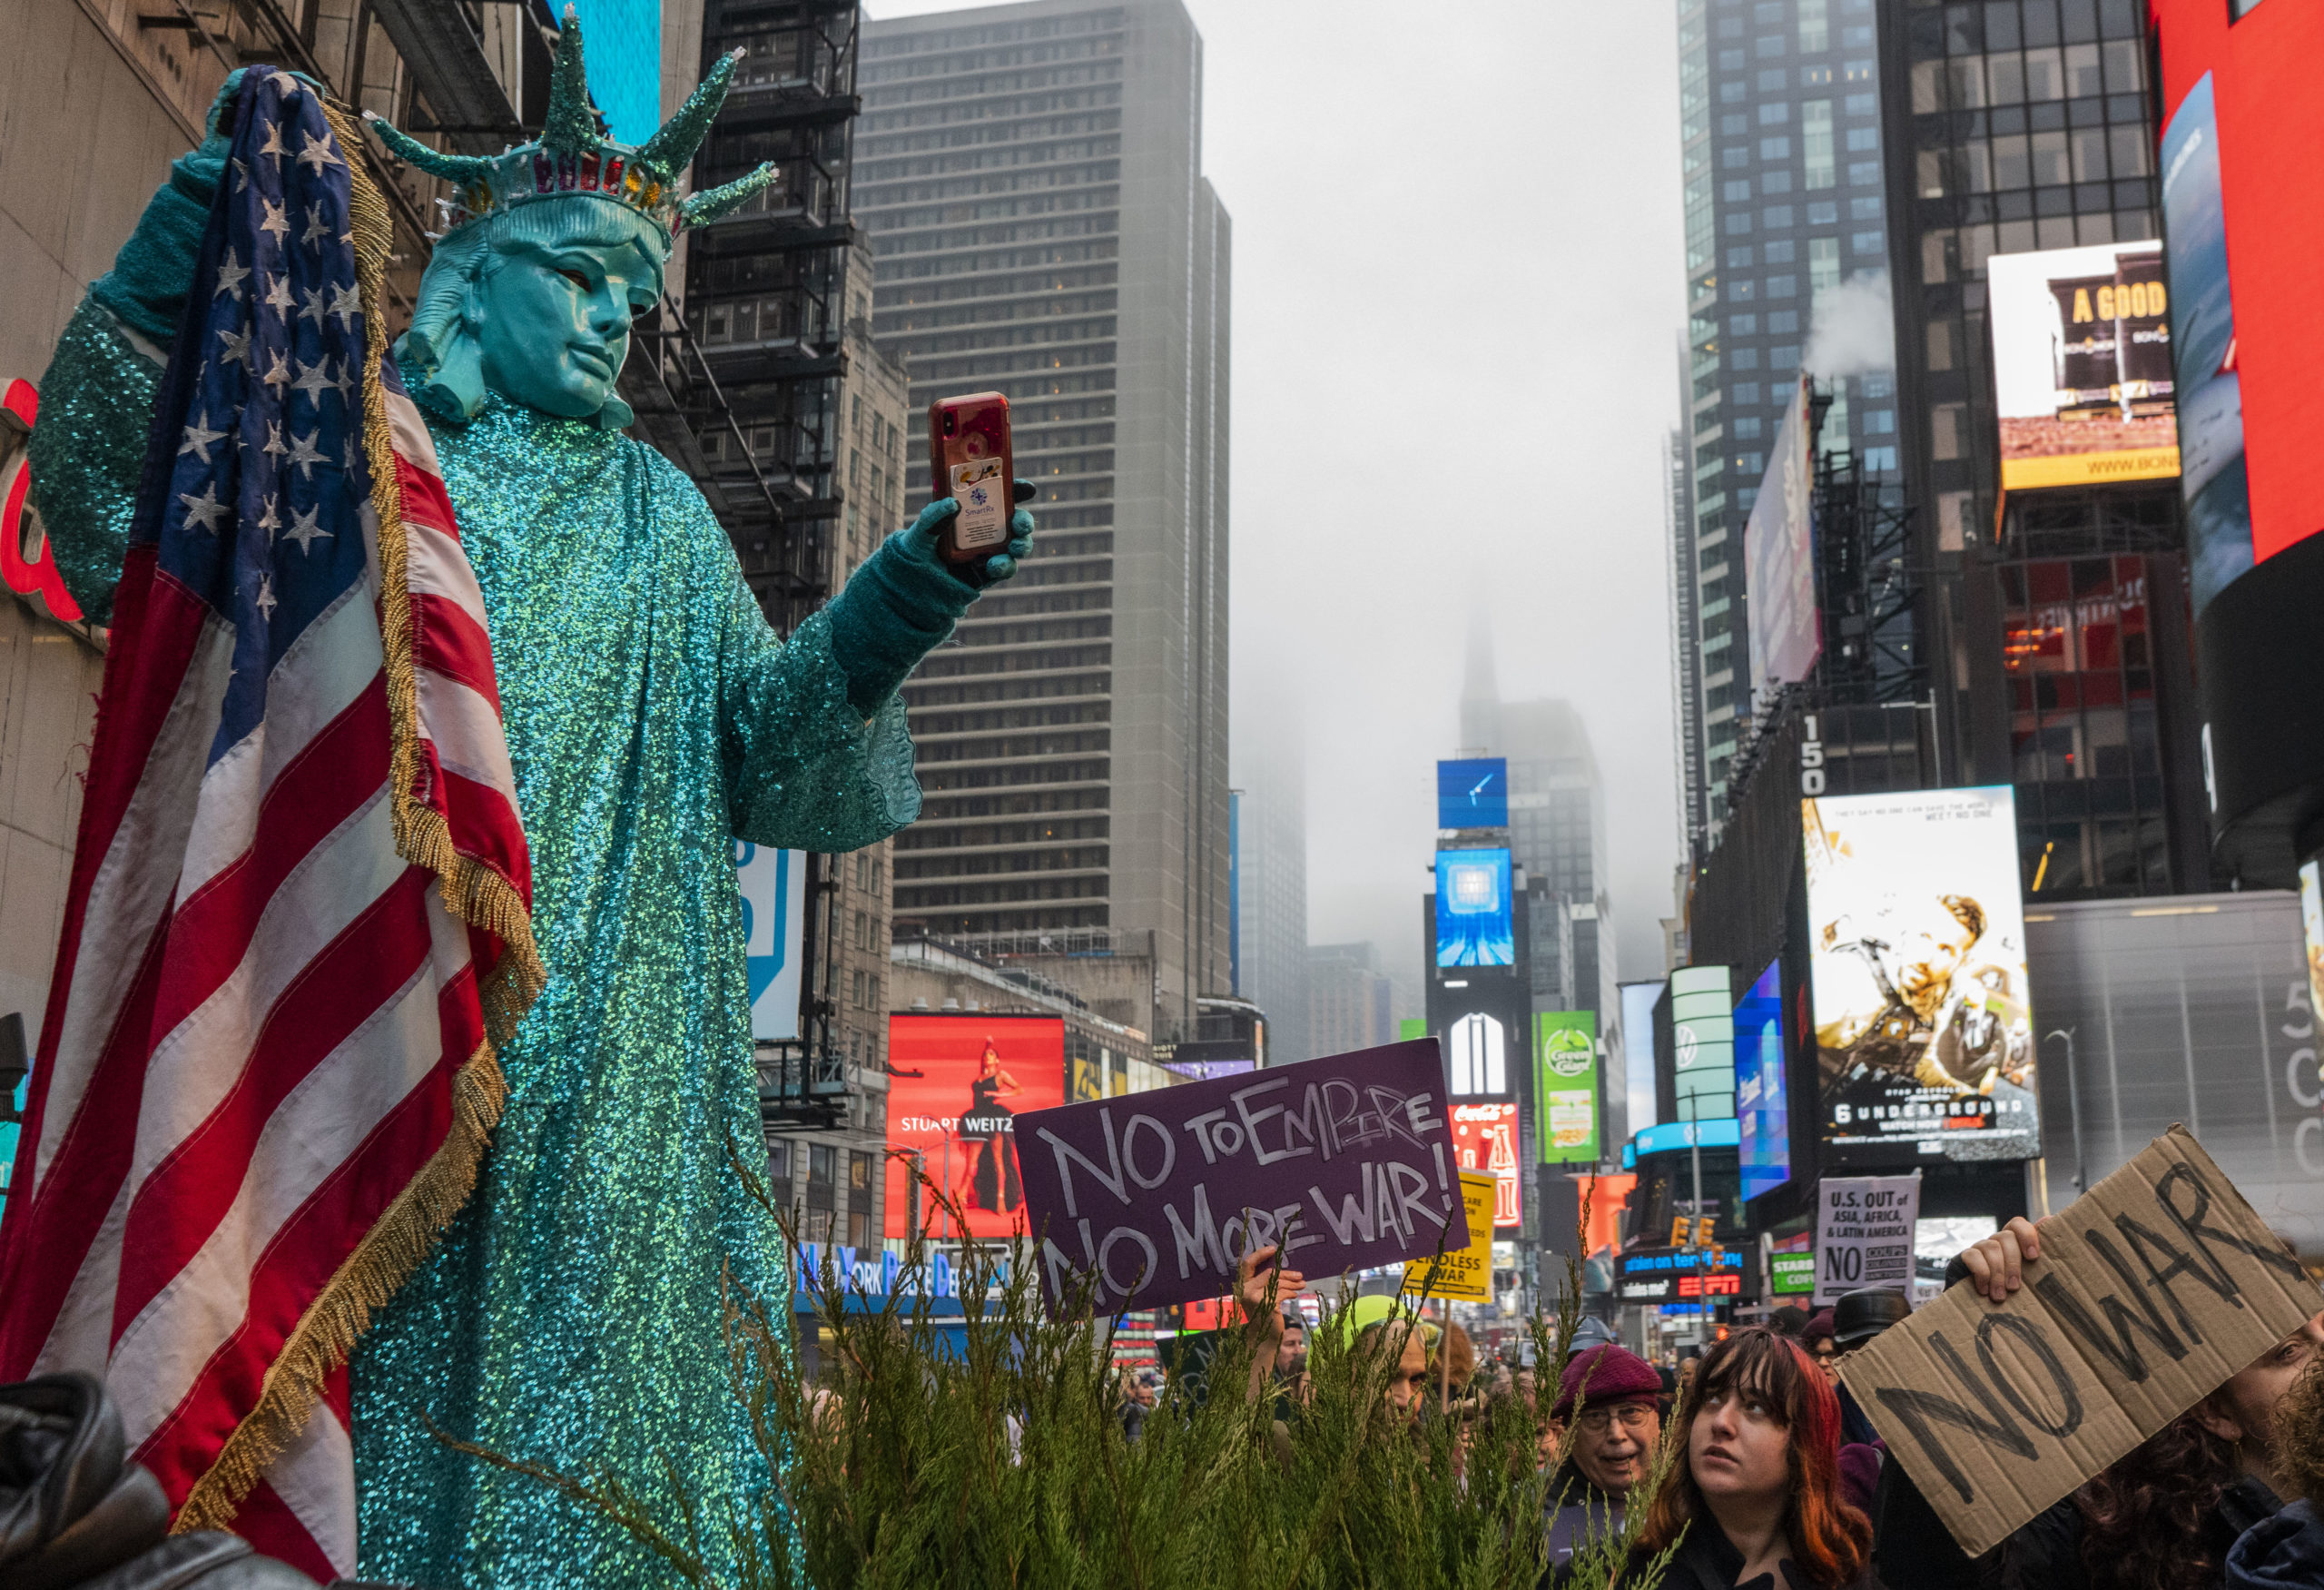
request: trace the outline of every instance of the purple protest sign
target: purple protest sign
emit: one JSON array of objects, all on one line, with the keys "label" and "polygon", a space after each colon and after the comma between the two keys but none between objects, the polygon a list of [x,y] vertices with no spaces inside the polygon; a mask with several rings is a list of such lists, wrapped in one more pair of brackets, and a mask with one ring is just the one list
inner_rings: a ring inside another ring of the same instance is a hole
[{"label": "purple protest sign", "polygon": [[1287,1266],[1315,1274],[1335,1274],[1465,1248],[1468,1226],[1452,1153],[1438,1043],[1424,1039],[1153,1091],[1024,1113],[1015,1122],[1029,1230],[1038,1243],[1043,1292],[1054,1308],[1080,1271],[1095,1276],[1094,1305],[1104,1311],[1152,1308],[1219,1294],[1246,1249],[1282,1241]]}]

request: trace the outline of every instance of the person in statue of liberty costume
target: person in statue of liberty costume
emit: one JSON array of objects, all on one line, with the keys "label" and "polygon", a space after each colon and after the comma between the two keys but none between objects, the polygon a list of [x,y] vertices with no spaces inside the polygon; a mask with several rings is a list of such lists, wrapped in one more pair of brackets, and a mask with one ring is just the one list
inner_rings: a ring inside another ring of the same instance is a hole
[{"label": "person in statue of liberty costume", "polygon": [[[746,1526],[774,1482],[730,1381],[722,1304],[727,1288],[788,1321],[792,1282],[778,1229],[748,1190],[734,1159],[754,1159],[760,1128],[732,841],[842,853],[872,844],[913,820],[921,804],[898,685],[976,597],[1029,552],[1030,516],[1017,512],[1007,552],[958,574],[934,554],[950,499],[889,539],[825,607],[780,642],[743,582],[733,549],[697,489],[657,452],[619,433],[632,415],[614,392],[634,312],[656,301],[675,231],[714,219],[766,184],[771,171],[685,199],[679,182],[722,102],[734,62],[722,61],[672,123],[635,150],[600,138],[586,96],[578,26],[567,11],[543,140],[490,159],[443,155],[379,124],[391,151],[459,193],[397,358],[426,420],[488,616],[499,697],[532,858],[534,929],[548,984],[500,1057],[509,1097],[474,1193],[438,1246],[374,1320],[350,1361],[361,1575],[444,1589],[651,1583],[661,1568],[626,1533],[530,1478],[465,1457],[439,1435],[566,1472],[618,1476],[684,1540],[681,1486],[714,1575],[737,1578],[729,1520]],[[67,583],[95,622],[109,615],[160,374],[227,150],[213,135],[182,160],[59,341],[32,447],[43,514]]]}]

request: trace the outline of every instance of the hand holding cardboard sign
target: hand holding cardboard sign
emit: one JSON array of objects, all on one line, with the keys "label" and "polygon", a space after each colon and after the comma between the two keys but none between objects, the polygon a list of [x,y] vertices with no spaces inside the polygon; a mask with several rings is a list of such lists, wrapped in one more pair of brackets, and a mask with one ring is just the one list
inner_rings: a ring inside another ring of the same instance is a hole
[{"label": "hand holding cardboard sign", "polygon": [[1980,1240],[1960,1255],[1970,1271],[1970,1283],[1974,1290],[1995,1302],[2003,1302],[2023,1284],[2023,1266],[2041,1259],[2039,1228],[2019,1216],[2011,1218],[2001,1232]]}]

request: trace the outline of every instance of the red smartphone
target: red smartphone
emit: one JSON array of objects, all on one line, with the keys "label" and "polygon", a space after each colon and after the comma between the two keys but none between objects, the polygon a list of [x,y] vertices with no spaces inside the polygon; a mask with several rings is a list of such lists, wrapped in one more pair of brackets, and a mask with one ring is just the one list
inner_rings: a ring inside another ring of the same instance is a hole
[{"label": "red smartphone", "polygon": [[961,506],[940,535],[939,555],[950,563],[971,563],[988,558],[1006,547],[1013,509],[1013,460],[1008,399],[996,391],[937,400],[929,410],[929,448],[933,497],[955,497]]}]

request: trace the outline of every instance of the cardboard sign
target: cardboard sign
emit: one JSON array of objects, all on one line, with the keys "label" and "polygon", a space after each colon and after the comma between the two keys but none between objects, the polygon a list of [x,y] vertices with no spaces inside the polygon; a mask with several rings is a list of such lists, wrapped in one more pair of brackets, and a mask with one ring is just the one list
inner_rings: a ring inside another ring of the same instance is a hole
[{"label": "cardboard sign", "polygon": [[1842,1360],[1841,1378],[1965,1552],[1979,1555],[2243,1369],[2324,1307],[2324,1297],[2192,1137],[2176,1127],[2040,1229],[2043,1259],[2026,1267],[2024,1288],[1996,1306],[1964,1283]]},{"label": "cardboard sign", "polygon": [[1016,1123],[1029,1235],[1038,1243],[1044,1295],[1054,1309],[1078,1273],[1095,1277],[1093,1304],[1101,1311],[1152,1308],[1217,1294],[1246,1250],[1281,1241],[1290,1268],[1330,1275],[1469,1247],[1471,1229],[1455,1179],[1439,1048],[1425,1039],[1135,1095],[1026,1113]]},{"label": "cardboard sign", "polygon": [[1884,1288],[1908,1295],[1915,1276],[1915,1239],[1920,1186],[1919,1173],[1891,1177],[1827,1178],[1821,1180],[1814,1303],[1819,1308],[1836,1303],[1846,1292],[1867,1288]]},{"label": "cardboard sign", "polygon": [[1459,1173],[1471,1240],[1465,1248],[1409,1261],[1406,1265],[1401,1290],[1413,1295],[1425,1291],[1429,1297],[1489,1301],[1492,1299],[1492,1235],[1495,1201],[1504,1179],[1464,1170]]}]

